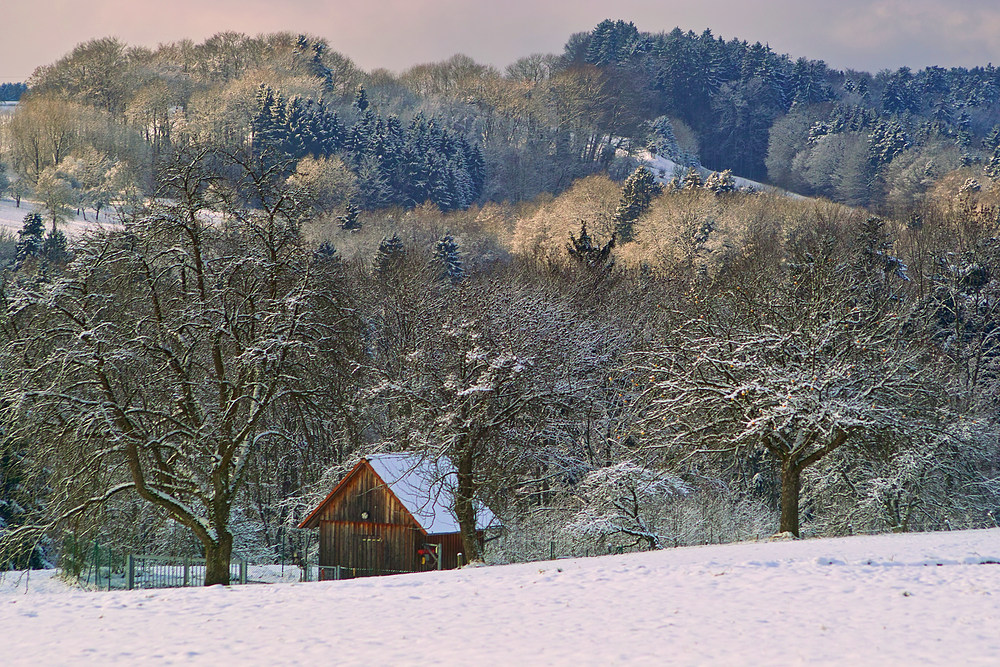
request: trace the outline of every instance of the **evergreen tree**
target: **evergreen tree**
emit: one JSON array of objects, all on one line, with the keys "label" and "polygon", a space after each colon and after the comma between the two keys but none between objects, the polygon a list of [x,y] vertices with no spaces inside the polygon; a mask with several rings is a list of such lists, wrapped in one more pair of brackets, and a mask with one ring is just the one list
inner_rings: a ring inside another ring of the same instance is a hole
[{"label": "evergreen tree", "polygon": [[433,263],[440,268],[439,279],[444,280],[448,280],[454,284],[460,282],[465,276],[459,251],[459,247],[451,235],[446,235],[438,241],[435,250]]},{"label": "evergreen tree", "polygon": [[466,205],[470,205],[478,199],[482,194],[486,179],[486,174],[485,159],[483,155],[482,146],[478,143],[470,143],[462,138],[463,150],[465,157],[464,166],[469,178],[471,190],[470,197]]},{"label": "evergreen tree", "polygon": [[685,190],[691,190],[703,187],[703,181],[700,172],[694,167],[690,167],[683,177],[681,183],[681,188]]},{"label": "evergreen tree", "polygon": [[431,171],[430,176],[431,184],[430,201],[442,211],[450,211],[460,207],[457,197],[456,185],[450,165],[444,156],[439,153],[435,153],[430,166]]},{"label": "evergreen tree", "polygon": [[24,217],[22,229],[18,232],[19,239],[16,245],[15,256],[17,262],[21,262],[30,257],[37,257],[42,254],[44,243],[43,237],[44,231],[44,222],[40,214],[36,212],[31,212]]},{"label": "evergreen tree", "polygon": [[570,256],[589,269],[601,272],[610,272],[615,263],[611,253],[615,245],[615,238],[614,234],[606,245],[595,244],[587,231],[586,222],[581,220],[581,231],[578,238],[570,234],[570,243],[566,246]]},{"label": "evergreen tree", "polygon": [[355,97],[353,104],[354,109],[360,113],[366,112],[369,108],[370,104],[367,93],[363,85],[359,85],[356,91]]},{"label": "evergreen tree", "polygon": [[919,110],[919,100],[913,89],[913,76],[911,70],[907,67],[903,67],[887,76],[881,100],[883,110],[889,114],[903,114],[907,112],[915,112]]},{"label": "evergreen tree", "polygon": [[294,96],[287,100],[268,86],[262,85],[257,93],[255,113],[251,120],[252,139],[255,152],[259,155],[271,153],[274,158],[286,157],[296,160],[309,155],[316,157],[326,157],[335,153],[343,147],[345,132],[336,113],[329,111],[320,103],[308,97]]},{"label": "evergreen tree", "polygon": [[[29,522],[31,515],[44,510],[44,499],[48,490],[37,482],[30,479],[27,473],[31,466],[25,464],[27,454],[8,440],[0,445],[0,532],[16,528]],[[5,562],[0,562],[0,569],[43,569],[46,559],[42,544],[28,542],[18,547],[13,553],[6,554]]]},{"label": "evergreen tree", "polygon": [[667,116],[660,116],[650,123],[650,127],[652,136],[648,145],[649,149],[653,154],[662,156],[668,158],[673,161],[680,163],[682,159],[681,155],[682,151],[677,141],[672,124]]},{"label": "evergreen tree", "polygon": [[826,68],[823,62],[810,61],[804,58],[799,58],[795,63],[792,70],[792,79],[791,84],[794,91],[793,103],[798,104],[810,104],[825,101],[830,98],[832,92],[826,84],[824,79]]},{"label": "evergreen tree", "polygon": [[374,269],[375,273],[383,275],[392,271],[402,265],[406,253],[402,241],[395,232],[392,237],[387,238],[383,237],[380,243],[373,261]]},{"label": "evergreen tree", "polygon": [[65,235],[60,229],[52,230],[45,236],[41,250],[41,256],[49,262],[53,264],[61,264],[67,262],[71,256],[67,247],[67,240]]},{"label": "evergreen tree", "polygon": [[341,228],[350,231],[354,231],[361,228],[361,224],[359,219],[360,213],[360,209],[351,202],[347,202],[345,206],[345,213],[337,218]]},{"label": "evergreen tree", "polygon": [[0,101],[18,101],[25,92],[27,92],[27,85],[23,83],[4,83],[0,85]]},{"label": "evergreen tree", "polygon": [[284,115],[286,128],[285,141],[282,147],[282,152],[294,158],[305,156],[309,145],[313,143],[309,126],[308,113],[301,97],[294,96],[287,101]]},{"label": "evergreen tree", "polygon": [[985,173],[992,181],[1000,182],[1000,148],[997,148],[990,157],[985,166]]},{"label": "evergreen tree", "polygon": [[988,152],[994,152],[1000,149],[1000,124],[994,126],[987,136],[983,139],[983,148]]},{"label": "evergreen tree", "polygon": [[722,172],[712,172],[705,181],[704,188],[718,194],[736,191],[736,182],[730,170],[727,169]]},{"label": "evergreen tree", "polygon": [[339,257],[337,253],[336,247],[327,241],[324,241],[319,245],[314,253],[314,258],[318,261],[326,262],[333,261],[338,261]]},{"label": "evergreen tree", "polygon": [[389,177],[384,171],[378,160],[373,156],[365,156],[356,171],[360,201],[366,210],[373,210],[386,207],[394,203],[394,194]]},{"label": "evergreen tree", "polygon": [[251,120],[252,141],[255,146],[274,145],[280,120],[274,117],[275,103],[275,91],[265,84],[261,84],[256,95],[256,111]]},{"label": "evergreen tree", "polygon": [[370,153],[370,144],[378,132],[379,118],[371,109],[367,109],[360,116],[347,134],[346,146],[353,156],[355,164],[360,164],[364,157]]},{"label": "evergreen tree", "polygon": [[645,45],[635,25],[631,22],[603,20],[594,30],[591,34],[586,54],[586,62],[600,66],[617,64],[626,61],[634,54],[644,50]]},{"label": "evergreen tree", "polygon": [[623,243],[633,240],[633,225],[650,206],[654,197],[662,193],[662,189],[651,172],[644,167],[639,167],[628,177],[623,185],[619,203],[613,216],[616,227],[616,235]]},{"label": "evergreen tree", "polygon": [[898,155],[912,145],[909,137],[903,125],[897,120],[893,120],[881,122],[874,127],[869,137],[869,156],[872,166],[877,169],[889,163]]},{"label": "evergreen tree", "polygon": [[343,147],[345,139],[345,129],[336,112],[323,110],[317,118],[317,124],[316,131],[323,148],[321,152],[324,155],[331,155],[339,151]]}]

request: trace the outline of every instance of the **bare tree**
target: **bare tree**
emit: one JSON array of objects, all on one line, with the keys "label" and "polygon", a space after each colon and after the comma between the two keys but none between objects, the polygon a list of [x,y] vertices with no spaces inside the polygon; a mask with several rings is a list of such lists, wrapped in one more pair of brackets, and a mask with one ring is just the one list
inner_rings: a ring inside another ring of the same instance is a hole
[{"label": "bare tree", "polygon": [[690,492],[690,488],[680,479],[670,474],[654,470],[629,460],[623,461],[591,471],[575,491],[582,505],[565,528],[569,531],[602,538],[621,536],[633,540],[632,546],[644,543],[648,549],[662,549],[665,536],[657,521],[660,511],[673,500]]},{"label": "bare tree", "polygon": [[600,330],[591,324],[578,320],[565,302],[538,289],[470,278],[457,285],[443,285],[425,295],[426,299],[409,319],[408,345],[397,365],[386,358],[380,362],[382,381],[374,390],[374,395],[389,400],[393,436],[430,457],[450,459],[456,472],[455,509],[468,558],[482,558],[476,530],[476,503],[495,500],[497,491],[509,491],[532,462],[532,451],[543,439],[555,437],[574,407],[573,402],[598,382],[602,362]]},{"label": "bare tree", "polygon": [[[50,525],[74,519],[120,493],[131,491],[187,528],[201,542],[207,561],[206,584],[228,583],[233,540],[229,518],[258,452],[266,442],[289,437],[288,419],[276,420],[275,414],[291,414],[308,421],[329,408],[330,398],[312,378],[343,373],[355,328],[334,268],[314,257],[299,241],[296,207],[268,184],[279,182],[241,158],[203,151],[183,156],[165,173],[163,196],[145,216],[126,223],[124,230],[88,237],[77,248],[75,261],[63,279],[24,288],[13,296],[10,312],[18,331],[3,353],[9,433],[34,447],[38,464],[51,467],[53,492]],[[6,536],[15,541],[47,527],[43,521]],[[253,192],[255,208],[238,207]]]},{"label": "bare tree", "polygon": [[648,376],[646,424],[650,446],[689,456],[695,454],[742,458],[760,450],[780,466],[780,531],[799,535],[799,500],[803,472],[843,446],[854,444],[856,451],[896,438],[911,438],[921,429],[935,430],[943,398],[924,349],[907,337],[905,313],[895,295],[875,300],[865,291],[871,284],[857,277],[845,263],[810,255],[811,261],[791,267],[786,281],[756,295],[738,285],[713,297],[711,307],[673,332],[673,338],[650,354],[643,370]]}]

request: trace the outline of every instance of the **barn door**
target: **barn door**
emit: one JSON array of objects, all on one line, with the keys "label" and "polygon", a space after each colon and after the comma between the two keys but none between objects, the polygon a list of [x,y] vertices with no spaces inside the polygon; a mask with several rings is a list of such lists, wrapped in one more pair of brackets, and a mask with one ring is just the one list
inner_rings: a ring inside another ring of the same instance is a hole
[{"label": "barn door", "polygon": [[377,576],[385,573],[387,550],[387,544],[383,536],[376,534],[355,534],[354,561],[358,569],[364,571],[364,574]]}]

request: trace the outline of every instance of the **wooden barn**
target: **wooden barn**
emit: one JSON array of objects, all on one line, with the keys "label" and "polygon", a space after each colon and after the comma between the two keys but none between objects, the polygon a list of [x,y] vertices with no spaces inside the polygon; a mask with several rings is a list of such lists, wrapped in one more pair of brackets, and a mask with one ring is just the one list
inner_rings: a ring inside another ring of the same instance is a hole
[{"label": "wooden barn", "polygon": [[[454,472],[443,463],[436,463],[411,454],[397,453],[364,457],[298,527],[320,529],[320,579],[388,574],[454,568],[458,566],[458,556],[463,550],[458,524],[453,511]],[[476,520],[480,531],[496,523],[495,518],[487,508],[481,507]],[[441,560],[440,567],[436,560],[439,552]]]}]

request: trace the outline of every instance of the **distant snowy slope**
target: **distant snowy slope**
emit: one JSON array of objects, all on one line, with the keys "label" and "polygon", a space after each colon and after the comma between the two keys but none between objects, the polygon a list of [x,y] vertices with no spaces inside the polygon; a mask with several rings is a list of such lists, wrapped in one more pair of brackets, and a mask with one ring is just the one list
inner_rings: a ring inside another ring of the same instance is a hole
[{"label": "distant snowy slope", "polygon": [[[651,171],[658,182],[665,183],[676,175],[685,173],[688,169],[661,155],[653,155],[647,151],[643,150],[636,153],[635,157]],[[776,187],[734,175],[734,179],[737,187],[743,189],[750,189],[767,192],[775,192],[799,199],[804,198],[800,195],[789,192]],[[699,168],[700,173],[704,177],[712,171],[705,168]]]},{"label": "distant snowy slope", "polygon": [[698,547],[598,558],[555,561],[337,582],[135,592],[0,596],[0,665],[72,664],[375,664],[594,665],[620,664],[745,665],[831,664],[868,665],[997,665],[1000,644],[1000,529],[991,530]]},{"label": "distant snowy slope", "polygon": [[[24,216],[39,209],[33,202],[22,200],[19,208],[12,199],[0,198],[0,228],[16,233],[22,228]],[[87,214],[88,220],[84,220],[82,215],[74,215],[57,227],[70,237],[79,235],[89,229],[114,225],[108,220],[112,212],[102,212],[100,223],[94,221],[93,211],[89,210]],[[46,234],[51,227],[51,222],[46,219]]]}]

